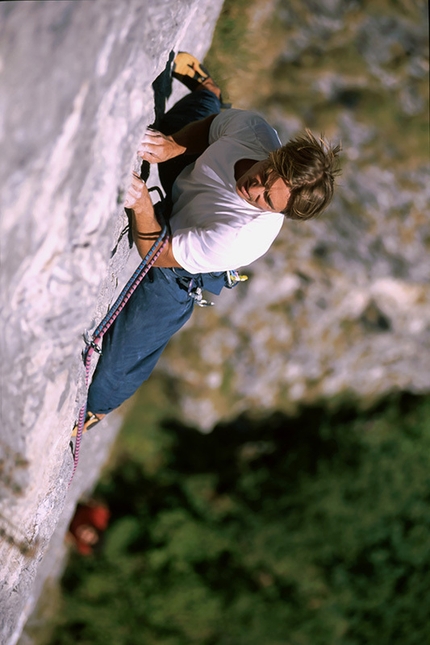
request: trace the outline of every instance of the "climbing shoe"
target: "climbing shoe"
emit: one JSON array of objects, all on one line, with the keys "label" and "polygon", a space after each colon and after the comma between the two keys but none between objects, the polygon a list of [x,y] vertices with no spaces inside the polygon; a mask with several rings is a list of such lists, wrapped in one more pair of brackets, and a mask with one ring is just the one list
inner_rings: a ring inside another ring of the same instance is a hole
[{"label": "climbing shoe", "polygon": [[[89,411],[87,411],[85,420],[83,428],[83,434],[99,423],[102,419],[95,414]],[[78,422],[76,422],[71,435],[73,437],[77,436]]]},{"label": "climbing shoe", "polygon": [[172,76],[181,82],[189,89],[193,91],[202,83],[210,77],[208,70],[204,68],[198,60],[190,54],[185,52],[179,52],[174,60],[172,70]]}]

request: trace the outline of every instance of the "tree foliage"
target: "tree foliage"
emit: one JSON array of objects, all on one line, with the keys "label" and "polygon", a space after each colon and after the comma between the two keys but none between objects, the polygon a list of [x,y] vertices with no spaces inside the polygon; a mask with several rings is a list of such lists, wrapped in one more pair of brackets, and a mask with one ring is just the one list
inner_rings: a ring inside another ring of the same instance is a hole
[{"label": "tree foliage", "polygon": [[158,449],[151,447],[156,467],[148,468],[135,455],[124,453],[113,471],[106,475],[97,492],[109,503],[113,518],[101,549],[91,558],[72,557],[63,582],[63,609],[51,645],[107,645],[328,645],[419,645],[430,640],[430,400],[405,395],[364,413],[345,408],[333,413],[321,407],[306,408],[295,419],[276,414],[264,419],[240,418],[205,435],[175,423],[167,423],[159,431]]}]

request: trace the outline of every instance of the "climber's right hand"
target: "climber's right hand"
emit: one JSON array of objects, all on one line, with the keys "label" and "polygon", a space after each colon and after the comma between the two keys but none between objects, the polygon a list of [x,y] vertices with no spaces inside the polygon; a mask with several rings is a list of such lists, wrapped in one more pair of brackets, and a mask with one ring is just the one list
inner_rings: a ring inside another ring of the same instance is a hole
[{"label": "climber's right hand", "polygon": [[137,153],[140,158],[150,163],[158,163],[163,162],[178,156],[184,153],[186,148],[176,143],[172,136],[162,134],[161,132],[148,128],[138,148]]}]

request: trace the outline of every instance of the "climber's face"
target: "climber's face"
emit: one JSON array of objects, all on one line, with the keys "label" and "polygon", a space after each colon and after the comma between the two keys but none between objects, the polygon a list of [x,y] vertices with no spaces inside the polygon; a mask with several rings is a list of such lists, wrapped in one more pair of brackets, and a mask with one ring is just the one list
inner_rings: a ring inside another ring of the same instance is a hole
[{"label": "climber's face", "polygon": [[236,193],[248,203],[263,211],[267,211],[279,213],[286,209],[290,195],[290,191],[283,179],[275,176],[268,171],[268,161],[266,160],[254,163],[244,173],[240,175],[236,182]]}]

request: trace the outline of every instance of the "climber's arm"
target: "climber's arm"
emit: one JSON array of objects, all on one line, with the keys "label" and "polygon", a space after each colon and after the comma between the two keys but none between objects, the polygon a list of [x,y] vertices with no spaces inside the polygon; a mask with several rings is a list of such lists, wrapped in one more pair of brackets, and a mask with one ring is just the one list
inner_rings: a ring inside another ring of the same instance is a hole
[{"label": "climber's arm", "polygon": [[190,123],[177,132],[171,135],[165,135],[155,130],[148,129],[138,149],[138,154],[142,159],[152,163],[158,163],[163,162],[183,154],[201,154],[209,145],[209,131],[212,122],[217,115],[213,114],[201,120]]},{"label": "climber's arm", "polygon": [[[133,172],[132,181],[127,193],[124,206],[131,211],[131,222],[133,238],[140,256],[144,259],[161,233],[161,228],[159,223],[156,218],[154,208],[146,185],[140,177]],[[162,252],[154,264],[154,266],[167,268],[178,267],[182,266],[175,259],[173,255],[171,241],[170,237],[164,247]]]}]

